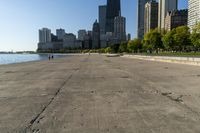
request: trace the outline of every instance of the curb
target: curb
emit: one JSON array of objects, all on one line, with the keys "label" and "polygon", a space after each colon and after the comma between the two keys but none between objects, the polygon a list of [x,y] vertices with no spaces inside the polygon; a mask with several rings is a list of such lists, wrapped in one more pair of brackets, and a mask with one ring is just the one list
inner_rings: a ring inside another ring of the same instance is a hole
[{"label": "curb", "polygon": [[[166,59],[161,59],[164,57],[157,56],[151,57],[153,56],[149,56],[133,55],[124,55],[120,57],[127,58],[138,59],[142,60],[153,61],[162,62],[171,63],[180,64],[191,65],[196,66],[200,66],[200,61],[194,61],[194,60],[199,58],[185,57],[177,57],[181,59],[180,60],[176,59],[173,59],[173,57],[169,57],[165,56],[164,58]],[[186,59],[188,60],[185,60]]]}]

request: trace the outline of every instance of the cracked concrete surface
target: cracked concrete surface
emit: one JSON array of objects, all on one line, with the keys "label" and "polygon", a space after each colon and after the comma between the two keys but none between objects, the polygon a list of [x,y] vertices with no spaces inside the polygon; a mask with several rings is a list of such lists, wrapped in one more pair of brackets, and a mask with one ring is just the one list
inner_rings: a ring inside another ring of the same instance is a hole
[{"label": "cracked concrete surface", "polygon": [[0,133],[81,133],[200,133],[200,79],[200,68],[195,66],[191,66],[139,60],[117,57],[108,57],[101,55],[86,55],[82,56],[72,56],[51,61],[41,61],[0,66]]}]

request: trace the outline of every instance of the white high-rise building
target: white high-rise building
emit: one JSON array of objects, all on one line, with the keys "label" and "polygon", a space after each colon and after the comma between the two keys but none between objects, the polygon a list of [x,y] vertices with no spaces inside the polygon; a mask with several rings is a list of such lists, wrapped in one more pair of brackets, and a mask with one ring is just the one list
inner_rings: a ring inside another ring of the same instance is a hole
[{"label": "white high-rise building", "polygon": [[56,34],[58,38],[58,40],[63,40],[64,39],[65,31],[64,29],[57,29],[56,32]]},{"label": "white high-rise building", "polygon": [[151,2],[147,2],[145,5],[145,9],[144,22],[144,32],[145,34],[158,27],[158,3],[155,1],[149,1]]},{"label": "white high-rise building", "polygon": [[83,41],[84,41],[84,37],[85,37],[87,33],[85,29],[81,29],[83,30],[79,30],[78,33],[78,40]]},{"label": "white high-rise building", "polygon": [[39,32],[39,43],[46,43],[51,42],[51,30],[47,28],[42,28],[44,29],[40,29]]},{"label": "white high-rise building", "polygon": [[142,40],[144,36],[144,18],[145,8],[145,4],[151,0],[138,0],[138,13],[137,11],[138,15],[138,17],[137,15],[138,19],[137,34],[138,39]]},{"label": "white high-rise building", "polygon": [[200,22],[200,0],[188,0],[188,6],[189,4],[188,11],[188,25],[190,28],[191,29],[197,24]]},{"label": "white high-rise building", "polygon": [[179,9],[178,8],[178,0],[159,0],[159,6],[158,13],[159,11],[158,16],[158,28],[161,30],[165,28],[165,18],[167,14],[167,12],[175,10]]}]

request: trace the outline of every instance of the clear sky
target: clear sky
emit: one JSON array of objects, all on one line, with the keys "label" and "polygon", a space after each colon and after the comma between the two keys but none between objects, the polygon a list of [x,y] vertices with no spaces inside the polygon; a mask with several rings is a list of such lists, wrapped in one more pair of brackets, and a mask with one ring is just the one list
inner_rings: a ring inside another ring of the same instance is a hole
[{"label": "clear sky", "polygon": [[[50,28],[54,34],[57,28],[65,28],[66,32],[70,32],[76,34],[79,29],[84,29],[91,30],[93,22],[98,18],[98,5],[106,4],[106,0],[0,0],[0,51],[9,51],[13,50],[15,51],[32,50],[36,50],[37,46],[38,38],[38,29],[45,27]],[[137,0],[121,0],[122,6],[122,15],[127,18],[127,33],[131,33],[132,38],[136,37],[137,28]],[[179,8],[187,8],[187,0],[179,0]]]}]

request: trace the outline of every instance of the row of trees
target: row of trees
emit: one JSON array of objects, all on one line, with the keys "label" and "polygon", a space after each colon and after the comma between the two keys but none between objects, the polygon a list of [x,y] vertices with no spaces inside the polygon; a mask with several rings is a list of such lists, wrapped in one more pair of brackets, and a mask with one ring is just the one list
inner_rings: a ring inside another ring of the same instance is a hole
[{"label": "row of trees", "polygon": [[189,52],[193,51],[195,52],[200,51],[200,24],[197,24],[194,29],[190,32],[190,29],[186,26],[182,26],[175,28],[172,30],[164,34],[165,33],[160,33],[157,29],[153,30],[152,29],[149,33],[145,34],[144,39],[141,41],[137,39],[132,40],[128,42],[126,42],[119,44],[112,45],[112,46],[106,49],[108,50],[103,52],[111,52],[115,53],[120,52],[135,52],[133,53],[140,52],[150,52],[148,53],[155,52],[165,51],[176,52]]},{"label": "row of trees", "polygon": [[92,50],[84,50],[83,53],[87,52],[96,53],[121,53],[128,52],[132,53],[141,52],[142,48],[142,46],[143,46],[141,41],[139,39],[135,39],[133,40],[132,40],[128,42],[124,42],[120,44],[114,44],[109,47],[105,48],[98,49]]}]

